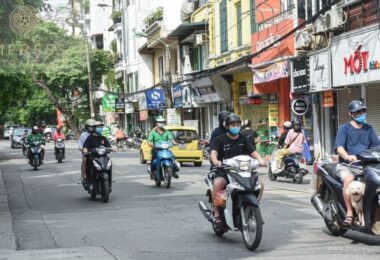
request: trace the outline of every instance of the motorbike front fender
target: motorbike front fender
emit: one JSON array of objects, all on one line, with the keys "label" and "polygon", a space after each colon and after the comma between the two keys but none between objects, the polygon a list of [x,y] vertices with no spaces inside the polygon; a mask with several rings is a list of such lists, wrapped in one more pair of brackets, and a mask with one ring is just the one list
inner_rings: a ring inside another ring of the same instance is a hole
[{"label": "motorbike front fender", "polygon": [[239,209],[242,205],[246,204],[250,204],[254,206],[259,206],[259,202],[257,198],[254,194],[250,193],[242,193],[237,196],[237,206]]},{"label": "motorbike front fender", "polygon": [[172,161],[170,160],[161,160],[161,166],[171,167],[172,165]]}]

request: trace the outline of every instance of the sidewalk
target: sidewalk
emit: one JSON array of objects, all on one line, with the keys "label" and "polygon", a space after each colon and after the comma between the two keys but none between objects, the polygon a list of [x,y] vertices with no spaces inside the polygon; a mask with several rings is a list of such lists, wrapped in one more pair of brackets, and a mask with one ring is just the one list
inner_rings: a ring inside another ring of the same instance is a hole
[{"label": "sidewalk", "polygon": [[[2,171],[0,168],[0,250],[15,250],[16,248],[16,242],[15,237],[13,231],[12,220],[10,211],[8,203],[7,193],[6,192],[2,175]],[[0,160],[1,162],[1,157]]]}]

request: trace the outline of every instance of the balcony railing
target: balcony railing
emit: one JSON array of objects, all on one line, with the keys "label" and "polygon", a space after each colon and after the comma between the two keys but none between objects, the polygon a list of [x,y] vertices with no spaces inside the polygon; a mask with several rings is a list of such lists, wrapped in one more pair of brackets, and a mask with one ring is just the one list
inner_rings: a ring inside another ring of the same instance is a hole
[{"label": "balcony railing", "polygon": [[295,6],[292,6],[288,9],[270,18],[265,20],[260,23],[258,23],[258,31],[261,31],[272,26],[276,24],[278,24],[287,19],[292,19],[294,18],[294,14]]}]

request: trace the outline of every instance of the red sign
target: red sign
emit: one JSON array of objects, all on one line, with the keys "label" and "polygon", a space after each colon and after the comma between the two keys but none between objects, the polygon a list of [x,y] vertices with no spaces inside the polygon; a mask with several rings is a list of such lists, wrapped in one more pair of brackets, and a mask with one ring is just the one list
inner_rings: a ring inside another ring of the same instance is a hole
[{"label": "red sign", "polygon": [[[256,4],[256,23],[260,23],[273,17],[278,15],[281,11],[281,7],[282,5],[281,0],[258,0],[254,1],[250,1]],[[253,6],[249,8],[253,9]]]},{"label": "red sign", "polygon": [[139,117],[140,121],[144,121],[147,120],[148,116],[148,110],[141,110],[140,113]]},{"label": "red sign", "polygon": [[261,105],[262,103],[262,98],[260,97],[256,97],[258,98],[250,98],[247,100],[247,104],[254,105]]},{"label": "red sign", "polygon": [[368,60],[369,52],[367,51],[360,51],[362,45],[359,45],[356,50],[354,54],[352,54],[347,58],[346,56],[344,59],[344,73],[347,74],[349,69],[350,74],[359,73],[363,70],[364,72],[368,71]]},{"label": "red sign", "polygon": [[323,94],[323,107],[334,107],[334,102],[333,91],[329,90],[331,91],[324,91]]}]

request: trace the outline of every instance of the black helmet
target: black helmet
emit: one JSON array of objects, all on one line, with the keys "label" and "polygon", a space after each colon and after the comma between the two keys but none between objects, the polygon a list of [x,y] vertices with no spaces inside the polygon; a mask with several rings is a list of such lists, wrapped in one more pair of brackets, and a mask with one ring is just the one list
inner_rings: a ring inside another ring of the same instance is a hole
[{"label": "black helmet", "polygon": [[219,125],[223,125],[223,124],[226,119],[231,113],[232,112],[225,111],[221,111],[218,116]]},{"label": "black helmet", "polygon": [[241,120],[239,116],[235,114],[230,114],[226,119],[225,121],[226,125],[226,127],[230,125],[231,123],[236,122],[240,122],[241,124]]},{"label": "black helmet", "polygon": [[367,110],[367,108],[362,101],[358,100],[354,100],[352,101],[351,101],[348,107],[349,112],[352,113],[356,112],[360,110]]},{"label": "black helmet", "polygon": [[301,126],[301,122],[298,120],[294,120],[293,122],[293,126],[297,126],[295,125]]}]

